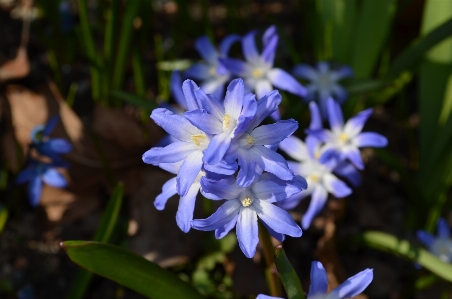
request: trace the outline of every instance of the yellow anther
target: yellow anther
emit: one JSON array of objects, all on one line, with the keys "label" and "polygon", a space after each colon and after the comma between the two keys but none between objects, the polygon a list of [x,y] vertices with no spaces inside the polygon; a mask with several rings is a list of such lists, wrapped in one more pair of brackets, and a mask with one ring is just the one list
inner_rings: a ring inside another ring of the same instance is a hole
[{"label": "yellow anther", "polygon": [[245,199],[241,201],[241,202],[244,207],[249,207],[251,205],[252,201],[249,197],[246,197]]},{"label": "yellow anther", "polygon": [[209,71],[210,75],[215,76],[217,74],[216,69],[216,67],[211,67]]},{"label": "yellow anther", "polygon": [[256,78],[258,78],[262,77],[264,73],[261,69],[257,68],[258,69],[254,69],[252,72],[252,76]]},{"label": "yellow anther", "polygon": [[200,146],[201,142],[205,140],[206,139],[206,135],[204,134],[195,134],[197,135],[192,135],[191,138],[191,142],[197,146]]},{"label": "yellow anther", "polygon": [[321,85],[325,86],[329,85],[329,79],[327,75],[322,75],[320,78]]},{"label": "yellow anther", "polygon": [[314,157],[317,161],[320,157],[320,152],[318,151],[317,150],[314,154]]},{"label": "yellow anther", "polygon": [[228,114],[225,114],[224,118],[223,116],[223,128],[227,128],[229,126],[230,122],[230,116]]},{"label": "yellow anther", "polygon": [[309,176],[309,178],[313,183],[317,183],[320,179],[321,178],[317,175],[313,174]]},{"label": "yellow anther", "polygon": [[246,141],[248,145],[253,146],[255,143],[255,139],[250,135],[249,135],[246,140]]},{"label": "yellow anther", "polygon": [[348,135],[344,133],[340,133],[339,138],[340,141],[344,143],[348,141],[349,140],[349,136]]}]

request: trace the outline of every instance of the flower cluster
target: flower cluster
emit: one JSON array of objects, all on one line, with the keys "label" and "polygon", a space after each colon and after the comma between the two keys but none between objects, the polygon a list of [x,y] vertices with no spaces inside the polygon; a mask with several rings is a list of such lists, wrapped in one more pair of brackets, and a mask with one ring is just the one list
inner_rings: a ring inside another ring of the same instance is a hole
[{"label": "flower cluster", "polygon": [[448,224],[444,218],[439,218],[437,225],[437,236],[436,238],[431,234],[423,230],[418,230],[417,235],[420,241],[427,247],[430,252],[436,256],[441,260],[447,263],[452,263],[452,240],[450,236],[450,229]]},{"label": "flower cluster", "polygon": [[371,114],[373,109],[364,110],[344,123],[342,112],[339,104],[330,98],[327,102],[328,121],[331,129],[323,129],[319,108],[314,102],[310,102],[311,123],[305,143],[297,138],[292,136],[281,142],[280,148],[298,162],[289,162],[289,166],[294,172],[306,178],[308,183],[307,191],[293,196],[278,204],[287,209],[293,208],[306,196],[311,195],[311,201],[308,209],[302,220],[302,228],[307,229],[315,216],[320,212],[326,202],[329,192],[338,198],[348,196],[352,192],[350,188],[334,174],[336,174],[348,180],[350,184],[356,186],[360,184],[360,176],[358,170],[364,168],[359,149],[363,147],[385,147],[388,139],[378,133],[370,132],[361,132],[365,123]]},{"label": "flower cluster", "polygon": [[[68,164],[59,155],[68,153],[72,150],[72,146],[67,140],[60,138],[49,138],[59,119],[59,116],[55,116],[45,125],[39,125],[34,128],[31,133],[31,150],[35,150],[29,157],[28,167],[19,173],[16,179],[17,184],[22,184],[28,181],[28,191],[30,203],[34,207],[38,205],[41,197],[43,182],[55,188],[63,188],[67,186],[66,178],[56,169],[60,167],[68,167]],[[35,156],[32,155],[34,153],[38,154]]]},{"label": "flower cluster", "polygon": [[[307,297],[307,299],[342,299],[355,297],[363,291],[373,280],[373,269],[366,269],[351,277],[327,294],[328,286],[328,279],[327,274],[322,264],[315,260],[311,265],[311,274],[310,272],[311,283]],[[260,294],[256,299],[284,299]]]},{"label": "flower cluster", "polygon": [[[217,51],[206,35],[196,40],[195,46],[204,61],[194,64],[182,74],[182,77],[199,80],[201,89],[207,94],[211,94],[220,99],[224,97],[224,86],[234,78],[243,78],[245,83],[246,92],[255,92],[258,99],[263,97],[272,91],[274,87],[287,91],[301,97],[307,96],[307,90],[291,75],[287,72],[279,68],[275,68],[273,65],[279,38],[275,26],[270,26],[264,33],[262,37],[263,50],[260,54],[255,41],[256,31],[251,31],[241,38],[239,35],[230,35],[224,38]],[[179,85],[180,77],[179,73],[175,72],[172,77],[171,84],[171,89],[174,96],[179,104],[183,102]],[[233,44],[240,41],[241,42],[243,55],[246,61],[234,58],[228,57],[229,50]],[[277,109],[272,116],[275,119],[279,119],[279,113]]]},{"label": "flower cluster", "polygon": [[[298,128],[298,123],[293,120],[280,120],[273,124],[260,125],[262,121],[276,111],[282,99],[276,90],[269,93],[257,101],[256,96],[245,91],[245,82],[241,79],[235,79],[228,86],[224,101],[218,99],[213,95],[208,95],[191,80],[187,80],[183,83],[182,88],[188,111],[181,115],[176,114],[165,108],[154,109],[150,117],[177,141],[163,147],[155,147],[143,154],[143,162],[157,166],[178,175],[163,185],[162,193],[155,200],[156,209],[163,209],[168,199],[177,193],[180,197],[176,220],[182,231],[187,232],[193,227],[200,230],[214,230],[217,238],[222,237],[235,226],[240,247],[247,257],[251,257],[255,254],[258,238],[257,216],[261,219],[264,225],[275,238],[282,240],[285,235],[296,237],[302,236],[301,230],[288,213],[274,204],[283,200],[307,188],[306,180],[291,171],[285,159],[275,151],[279,144]],[[206,219],[193,220],[193,214],[196,197],[199,191],[210,200],[227,200],[213,215]]]}]

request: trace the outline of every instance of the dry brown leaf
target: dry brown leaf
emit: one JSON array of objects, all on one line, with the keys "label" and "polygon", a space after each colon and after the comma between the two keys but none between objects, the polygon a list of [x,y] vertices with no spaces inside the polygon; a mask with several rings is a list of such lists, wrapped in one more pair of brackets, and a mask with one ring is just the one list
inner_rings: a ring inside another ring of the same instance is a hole
[{"label": "dry brown leaf", "polygon": [[30,66],[25,46],[19,46],[16,57],[12,60],[8,61],[0,67],[0,82],[9,80],[14,79],[18,79],[26,77],[30,72]]}]

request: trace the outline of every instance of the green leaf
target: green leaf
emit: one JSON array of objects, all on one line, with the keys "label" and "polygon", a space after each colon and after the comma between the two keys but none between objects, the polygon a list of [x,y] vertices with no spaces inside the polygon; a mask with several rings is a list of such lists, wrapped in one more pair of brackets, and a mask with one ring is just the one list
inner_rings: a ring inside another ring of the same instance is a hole
[{"label": "green leaf", "polygon": [[149,298],[158,299],[176,298],[181,299],[202,299],[203,297],[199,294],[188,284],[180,279],[172,273],[149,261],[140,256],[130,252],[122,248],[108,244],[85,241],[64,241],[62,246],[72,261],[87,270],[116,282],[137,292]]},{"label": "green leaf", "polygon": [[355,77],[359,79],[368,77],[373,71],[383,47],[384,43],[387,39],[396,10],[396,0],[364,0],[362,6],[359,19],[356,24],[356,30],[352,42],[353,44],[351,60],[351,65],[355,72]]},{"label": "green leaf", "polygon": [[394,77],[404,70],[410,68],[412,65],[421,60],[425,53],[441,41],[448,37],[452,34],[452,20],[449,20],[429,33],[402,52],[393,62],[385,77],[389,79]]},{"label": "green leaf", "polygon": [[305,299],[305,294],[299,279],[295,271],[289,261],[281,245],[275,247],[275,261],[277,269],[284,287],[288,296],[288,299]]},{"label": "green leaf", "polygon": [[422,265],[422,266],[443,279],[452,282],[452,264],[446,263],[442,261],[424,249],[409,243],[407,240],[402,240],[392,235],[386,233],[375,231],[367,231],[359,236],[359,239],[364,245],[384,251],[400,255]]},{"label": "green leaf", "polygon": [[[97,229],[94,237],[94,241],[101,242],[108,242],[116,225],[123,200],[123,184],[119,183],[115,188],[104,212],[99,225]],[[74,281],[67,297],[67,299],[78,299],[83,297],[88,286],[92,278],[93,274],[90,272],[80,269]]]},{"label": "green leaf", "polygon": [[156,108],[159,108],[157,104],[146,99],[131,93],[120,91],[112,91],[111,94],[112,96],[125,101],[129,103],[138,107],[144,108],[150,111]]}]

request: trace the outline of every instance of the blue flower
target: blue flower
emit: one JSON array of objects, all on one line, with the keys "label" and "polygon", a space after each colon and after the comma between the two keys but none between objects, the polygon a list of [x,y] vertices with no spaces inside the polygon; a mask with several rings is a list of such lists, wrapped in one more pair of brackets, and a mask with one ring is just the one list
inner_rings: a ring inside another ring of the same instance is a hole
[{"label": "blue flower", "polygon": [[205,178],[201,178],[201,184],[205,197],[216,200],[221,199],[227,200],[215,213],[206,219],[192,220],[192,227],[196,229],[206,231],[215,230],[215,235],[218,239],[224,237],[232,228],[236,227],[236,232],[240,248],[249,259],[254,256],[259,239],[258,236],[258,225],[257,221],[259,217],[272,236],[281,241],[284,239],[284,235],[288,235],[294,237],[301,237],[302,231],[292,218],[288,212],[272,204],[301,191],[307,187],[305,180],[299,176],[294,177],[293,181],[283,181],[268,172],[259,177],[248,187],[241,187],[236,184],[236,180],[232,176],[221,180],[213,180]]},{"label": "blue flower", "polygon": [[54,129],[59,119],[58,115],[51,118],[45,126],[41,125],[35,126],[31,132],[32,145],[37,151],[41,155],[46,156],[50,158],[55,162],[61,163],[62,161],[60,154],[66,154],[72,150],[72,145],[66,140],[62,138],[51,138],[49,136]]},{"label": "blue flower", "polygon": [[16,178],[16,184],[22,184],[28,181],[28,192],[30,203],[35,208],[39,203],[41,196],[43,182],[53,187],[59,188],[63,188],[67,186],[67,182],[65,178],[56,168],[64,166],[64,165],[52,163],[53,164],[39,162],[37,161],[31,160],[28,167],[20,172]]},{"label": "blue flower", "polygon": [[258,52],[255,41],[256,30],[245,35],[242,39],[242,48],[246,61],[230,58],[221,58],[220,60],[229,71],[237,76],[244,78],[247,89],[250,91],[254,90],[259,99],[271,92],[274,86],[281,89],[302,97],[306,96],[307,92],[305,88],[291,75],[282,69],[273,67],[274,60],[276,49],[278,42],[278,37],[275,26],[270,26],[265,32],[262,39],[263,45],[263,50],[261,54]]},{"label": "blue flower", "polygon": [[342,86],[337,83],[339,80],[353,76],[353,70],[349,67],[345,66],[341,67],[336,70],[330,70],[330,64],[322,61],[317,63],[317,70],[306,64],[300,64],[294,67],[293,74],[298,77],[306,79],[310,81],[307,87],[307,100],[312,101],[317,97],[323,114],[325,117],[327,113],[326,103],[328,98],[332,97],[336,99],[339,103],[343,103],[347,96],[347,92]]},{"label": "blue flower", "polygon": [[[347,279],[347,280],[327,294],[328,288],[328,279],[327,274],[322,264],[315,260],[311,265],[311,274],[310,272],[311,283],[307,297],[307,299],[341,299],[350,298],[362,293],[365,288],[373,281],[373,269],[367,269]],[[256,299],[283,299],[264,295],[258,295]]]},{"label": "blue flower", "polygon": [[337,165],[334,160],[330,160],[326,163],[320,162],[321,153],[320,144],[317,139],[311,139],[307,140],[308,146],[296,137],[291,136],[281,142],[280,148],[290,156],[300,162],[288,162],[289,166],[293,172],[306,178],[308,185],[308,189],[281,202],[279,205],[286,209],[293,209],[304,198],[311,195],[311,199],[309,207],[302,219],[302,229],[308,229],[314,217],[318,214],[325,204],[328,197],[328,193],[332,193],[335,197],[340,198],[347,196],[352,192],[350,188],[333,174],[333,171]]},{"label": "blue flower", "polygon": [[197,80],[201,80],[202,82],[200,86],[203,91],[208,94],[211,94],[218,98],[222,98],[224,95],[224,84],[228,82],[231,78],[231,74],[218,59],[227,57],[230,48],[235,42],[240,40],[240,36],[236,35],[229,35],[224,38],[219,47],[219,51],[217,51],[207,36],[203,36],[197,39],[195,43],[196,48],[200,54],[204,61],[193,65],[184,72],[184,77]]},{"label": "blue flower", "polygon": [[328,118],[331,130],[322,129],[318,130],[310,130],[309,132],[322,141],[326,143],[323,159],[329,159],[333,157],[337,158],[341,161],[347,159],[358,169],[363,169],[364,165],[360,153],[359,148],[366,147],[383,147],[387,145],[387,138],[375,132],[361,132],[365,123],[374,110],[370,108],[360,112],[355,116],[351,118],[344,124],[343,115],[339,104],[331,98],[327,99]]},{"label": "blue flower", "polygon": [[437,237],[435,237],[429,233],[423,230],[418,230],[417,235],[420,240],[428,249],[432,254],[436,256],[441,260],[447,263],[452,263],[452,240],[450,237],[450,229],[448,224],[444,218],[439,218],[437,225]]}]

